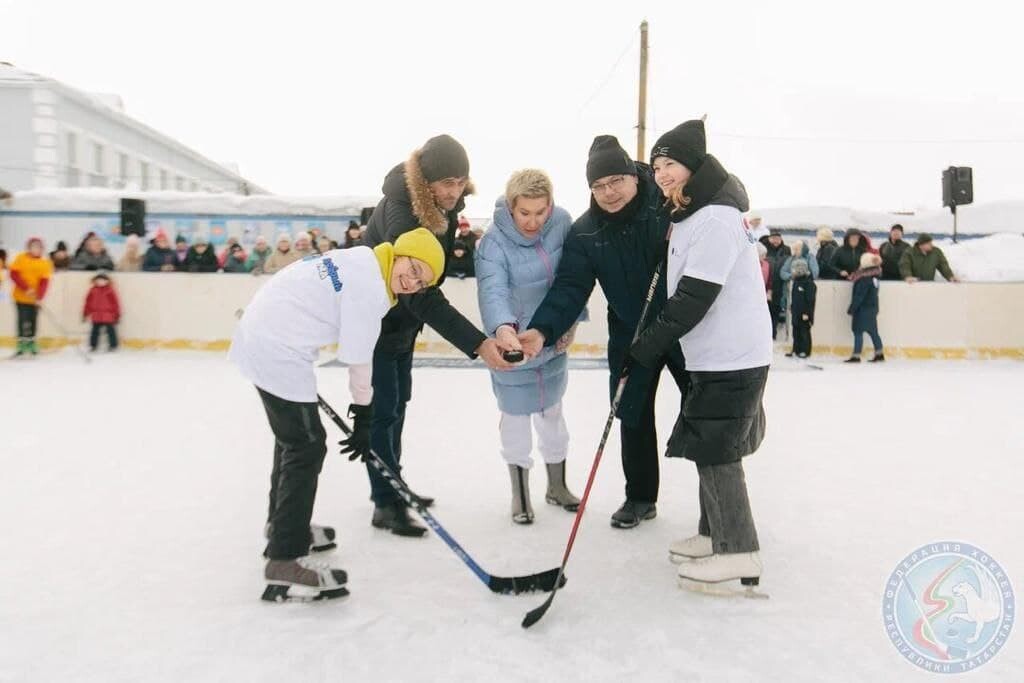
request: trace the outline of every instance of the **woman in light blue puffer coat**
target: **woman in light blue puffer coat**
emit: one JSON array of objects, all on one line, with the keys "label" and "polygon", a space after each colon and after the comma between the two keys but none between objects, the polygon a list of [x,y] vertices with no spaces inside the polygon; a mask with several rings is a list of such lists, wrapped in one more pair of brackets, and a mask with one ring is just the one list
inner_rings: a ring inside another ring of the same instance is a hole
[{"label": "woman in light blue puffer coat", "polygon": [[[549,177],[540,170],[528,169],[514,173],[508,182],[505,195],[496,201],[493,221],[474,251],[479,302],[485,331],[506,347],[519,348],[516,332],[525,328],[553,283],[563,245],[573,221],[565,210],[553,204],[553,189]],[[537,432],[538,448],[548,471],[547,502],[575,512],[580,500],[568,490],[565,483],[565,466],[569,437],[561,405],[567,382],[567,364],[566,349],[571,342],[571,331],[559,343],[510,371],[491,372],[492,384],[501,413],[500,430],[502,455],[508,464],[512,483],[512,519],[518,524],[531,524],[534,518],[528,484],[534,428]]]}]

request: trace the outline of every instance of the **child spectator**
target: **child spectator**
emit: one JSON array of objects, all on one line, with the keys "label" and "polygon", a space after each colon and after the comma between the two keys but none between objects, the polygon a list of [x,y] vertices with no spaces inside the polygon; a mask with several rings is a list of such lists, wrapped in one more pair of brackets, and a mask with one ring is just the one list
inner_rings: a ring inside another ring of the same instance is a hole
[{"label": "child spectator", "polygon": [[854,335],[854,345],[852,357],[843,362],[850,363],[859,363],[863,342],[863,333],[870,335],[874,349],[874,357],[868,362],[880,362],[885,360],[882,341],[877,330],[877,317],[879,309],[879,280],[881,276],[881,259],[878,255],[867,252],[861,255],[860,268],[849,277],[853,283],[853,290],[851,303],[847,313],[852,316],[852,328]]},{"label": "child spectator", "polygon": [[770,301],[771,297],[771,265],[767,257],[767,248],[762,242],[757,242],[756,244],[762,275],[764,282],[766,294],[766,301]]},{"label": "child spectator", "polygon": [[467,247],[467,245],[460,239],[456,239],[453,245],[453,258],[449,260],[446,271],[446,275],[456,277],[460,279],[475,277],[474,255]]},{"label": "child spectator", "polygon": [[325,254],[332,249],[332,243],[329,237],[325,235],[320,235],[316,240],[316,249],[319,254]]},{"label": "child spectator", "polygon": [[115,327],[119,321],[121,312],[119,301],[115,288],[111,284],[109,277],[105,272],[101,272],[92,278],[92,285],[86,297],[83,309],[82,319],[91,321],[92,325],[89,342],[92,353],[97,350],[101,330],[106,329],[108,341],[108,350],[112,352],[118,348],[118,339]]},{"label": "child spectator", "polygon": [[35,339],[39,306],[44,298],[50,281],[53,275],[53,266],[51,261],[44,257],[44,246],[41,238],[33,237],[28,240],[25,251],[18,255],[10,266],[10,276],[14,284],[13,296],[17,311],[17,339],[16,356],[22,356],[27,353],[35,356],[38,352],[38,347]]},{"label": "child spectator", "polygon": [[791,316],[793,335],[793,344],[791,352],[785,355],[790,356],[795,355],[799,358],[806,358],[811,354],[812,348],[811,329],[813,325],[816,300],[816,285],[810,265],[814,258],[794,257],[790,265],[789,271],[792,279],[790,298],[791,302]]}]

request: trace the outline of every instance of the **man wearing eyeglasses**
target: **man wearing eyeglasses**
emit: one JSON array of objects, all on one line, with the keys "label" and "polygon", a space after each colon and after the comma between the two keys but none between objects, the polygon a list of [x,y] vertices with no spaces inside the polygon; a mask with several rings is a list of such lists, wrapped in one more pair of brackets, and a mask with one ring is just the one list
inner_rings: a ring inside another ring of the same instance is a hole
[{"label": "man wearing eyeglasses", "polygon": [[[669,219],[649,165],[633,161],[613,136],[603,135],[594,138],[587,164],[587,178],[592,195],[589,209],[576,220],[564,246],[555,281],[520,339],[526,353],[534,356],[543,346],[552,345],[575,323],[598,282],[608,302],[610,393],[614,393],[622,366],[636,329],[651,280],[659,263],[664,259]],[[633,367],[618,410],[626,500],[610,519],[613,528],[632,528],[655,517],[659,483],[658,447],[654,416],[655,397],[662,369],[667,366],[682,394],[687,384],[682,353],[676,344],[652,369]],[[656,318],[666,302],[665,287],[658,287],[646,318],[648,324]]]},{"label": "man wearing eyeglasses", "polygon": [[[373,392],[373,416],[371,422],[371,446],[377,455],[395,471],[401,473],[402,435],[407,402],[411,399],[413,352],[417,336],[425,323],[470,358],[481,357],[492,369],[508,369],[513,367],[502,359],[502,349],[454,308],[438,287],[445,281],[443,274],[435,285],[414,294],[398,296],[398,303],[383,320],[381,333],[374,352],[372,380]],[[449,135],[439,135],[430,139],[406,161],[395,166],[386,176],[382,190],[384,195],[368,221],[362,243],[372,248],[383,242],[393,242],[401,235],[421,226],[429,230],[442,244],[446,262],[452,258],[460,211],[464,209],[466,196],[473,193],[466,150]],[[371,524],[400,536],[419,537],[427,530],[410,519],[406,505],[376,469],[368,465],[372,500],[376,504]],[[424,496],[416,496],[422,504],[429,507],[434,499]],[[413,273],[413,280],[423,281]]]}]

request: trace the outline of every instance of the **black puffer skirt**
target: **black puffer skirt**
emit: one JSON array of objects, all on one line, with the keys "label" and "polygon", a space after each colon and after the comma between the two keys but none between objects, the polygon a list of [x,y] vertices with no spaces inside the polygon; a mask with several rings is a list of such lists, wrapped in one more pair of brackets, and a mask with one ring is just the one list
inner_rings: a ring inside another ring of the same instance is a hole
[{"label": "black puffer skirt", "polygon": [[726,464],[737,461],[757,450],[765,434],[766,420],[762,402],[768,374],[768,366],[734,371],[689,371],[690,385],[667,447],[667,456],[687,458],[702,466]]}]

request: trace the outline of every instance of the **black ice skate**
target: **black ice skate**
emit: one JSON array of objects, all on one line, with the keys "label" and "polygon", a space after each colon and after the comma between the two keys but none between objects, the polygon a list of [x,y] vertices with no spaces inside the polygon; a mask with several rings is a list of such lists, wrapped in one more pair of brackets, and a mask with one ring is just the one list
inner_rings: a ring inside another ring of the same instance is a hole
[{"label": "black ice skate", "polygon": [[329,567],[326,563],[315,561],[306,556],[290,560],[267,560],[264,573],[267,584],[261,600],[273,602],[298,601],[302,602],[332,599],[343,597],[349,594],[344,584],[347,583],[347,573],[343,570]]}]

